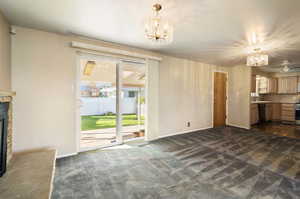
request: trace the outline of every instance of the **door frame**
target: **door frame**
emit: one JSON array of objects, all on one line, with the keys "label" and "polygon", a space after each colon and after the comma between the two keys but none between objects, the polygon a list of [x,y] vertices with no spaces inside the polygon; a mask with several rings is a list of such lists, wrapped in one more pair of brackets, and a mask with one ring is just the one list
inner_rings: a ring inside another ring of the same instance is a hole
[{"label": "door frame", "polygon": [[225,125],[228,125],[228,98],[229,100],[228,93],[228,83],[229,73],[227,71],[217,70],[213,70],[212,73],[212,115],[211,113],[212,117],[212,128],[214,128],[214,85],[215,87],[214,82],[215,78],[214,77],[215,73],[224,73],[226,76],[226,98],[227,96],[226,103],[226,114]]},{"label": "door frame", "polygon": [[[147,60],[144,62],[139,59],[138,61],[133,59],[128,58],[123,58],[114,56],[99,54],[84,52],[78,51],[76,57],[76,64],[75,81],[73,89],[75,94],[75,122],[76,144],[76,153],[104,148],[105,148],[117,145],[120,145],[124,143],[124,141],[121,135],[122,129],[122,104],[121,97],[122,87],[121,89],[122,81],[121,75],[122,73],[122,64],[129,61],[130,62],[142,63],[146,67],[145,74],[147,79],[147,66],[148,68]],[[116,64],[116,91],[117,95],[116,100],[116,116],[117,114],[116,121],[116,143],[109,145],[92,147],[88,148],[80,148],[81,128],[80,102],[81,93],[80,90],[80,78],[82,73],[80,60],[83,59],[102,60],[107,60],[111,62]],[[148,89],[147,81],[146,80],[145,87],[146,93]],[[147,116],[145,119],[145,125],[147,120]],[[147,131],[145,128],[145,138]],[[147,95],[146,98],[146,104],[147,102]]]}]

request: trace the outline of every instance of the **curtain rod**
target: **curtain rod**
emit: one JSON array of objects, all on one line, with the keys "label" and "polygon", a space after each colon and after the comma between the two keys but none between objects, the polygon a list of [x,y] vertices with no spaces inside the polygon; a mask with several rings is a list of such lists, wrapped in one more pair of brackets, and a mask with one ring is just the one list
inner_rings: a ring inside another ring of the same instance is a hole
[{"label": "curtain rod", "polygon": [[71,47],[75,48],[79,48],[84,49],[97,51],[114,54],[118,54],[133,57],[147,59],[158,60],[156,61],[161,61],[162,59],[161,57],[157,57],[143,54],[129,51],[125,50],[122,50],[113,48],[105,47],[89,44],[84,43],[80,42],[72,41],[71,43]]}]

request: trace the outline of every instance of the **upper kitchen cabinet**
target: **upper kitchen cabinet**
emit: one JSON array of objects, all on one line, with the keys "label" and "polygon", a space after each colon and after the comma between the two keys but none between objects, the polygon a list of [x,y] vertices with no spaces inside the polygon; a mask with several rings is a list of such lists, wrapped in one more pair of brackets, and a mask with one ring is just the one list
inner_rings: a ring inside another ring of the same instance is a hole
[{"label": "upper kitchen cabinet", "polygon": [[276,78],[268,78],[268,93],[277,93],[278,91],[278,79]]},{"label": "upper kitchen cabinet", "polygon": [[262,76],[258,76],[256,80],[257,80],[258,92],[260,94],[264,94],[268,93],[268,78]]},{"label": "upper kitchen cabinet", "polygon": [[297,87],[298,83],[298,77],[294,76],[290,77],[279,77],[278,80],[278,93],[283,94],[288,94],[297,93],[298,91]]},{"label": "upper kitchen cabinet", "polygon": [[261,94],[277,93],[278,83],[278,82],[277,78],[270,78],[261,76],[260,75],[258,79],[257,77],[258,84],[257,82],[258,88],[258,93]]}]

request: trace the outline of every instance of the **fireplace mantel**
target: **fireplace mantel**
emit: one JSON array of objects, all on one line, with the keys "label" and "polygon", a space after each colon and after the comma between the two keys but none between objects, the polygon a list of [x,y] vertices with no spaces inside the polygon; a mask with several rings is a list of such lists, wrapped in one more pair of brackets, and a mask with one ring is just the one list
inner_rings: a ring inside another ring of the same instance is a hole
[{"label": "fireplace mantel", "polygon": [[16,92],[10,91],[0,90],[0,97],[7,97],[11,96],[11,97],[16,95]]}]

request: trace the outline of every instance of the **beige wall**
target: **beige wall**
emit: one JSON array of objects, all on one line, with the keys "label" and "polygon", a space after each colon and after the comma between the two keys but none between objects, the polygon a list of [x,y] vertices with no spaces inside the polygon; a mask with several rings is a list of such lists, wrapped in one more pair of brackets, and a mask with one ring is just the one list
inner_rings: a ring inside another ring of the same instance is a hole
[{"label": "beige wall", "polygon": [[[212,113],[213,109],[212,104],[212,95],[213,97],[212,83],[213,71],[229,71],[229,67],[220,67],[187,60],[170,57],[164,57],[160,67],[160,136],[165,136],[185,132],[201,129],[211,128],[213,124],[212,117]],[[187,127],[187,122],[190,122],[191,126]]]},{"label": "beige wall", "polygon": [[258,75],[267,77],[271,77],[275,75],[275,73],[265,72],[253,67],[251,68],[252,72],[252,75]]},{"label": "beige wall", "polygon": [[250,102],[251,80],[251,67],[248,67],[243,65],[241,66],[235,66],[230,68],[230,77],[228,81],[229,87],[228,113],[229,114],[228,121],[229,125],[235,126],[243,128],[250,128]]},{"label": "beige wall", "polygon": [[69,38],[60,35],[22,28],[17,28],[17,35],[13,36],[12,41],[12,89],[18,93],[15,98],[14,113],[15,118],[14,123],[14,150],[17,151],[41,147],[52,146],[58,148],[59,155],[73,153],[76,151],[75,126],[74,122],[75,120],[74,86],[76,66],[76,62],[75,51],[69,47]]},{"label": "beige wall", "polygon": [[[14,112],[15,116],[14,127],[15,136],[14,143],[14,150],[18,151],[41,147],[52,146],[58,148],[58,155],[64,155],[76,153],[77,145],[75,121],[76,121],[75,114],[76,108],[75,99],[76,65],[77,49],[71,48],[70,41],[82,41],[89,43],[98,44],[102,46],[114,47],[120,50],[121,46],[112,44],[110,45],[104,42],[92,42],[88,40],[83,40],[78,38],[24,28],[20,27],[15,27],[17,31],[17,35],[13,36],[12,43],[12,84],[13,88],[16,92]],[[156,82],[157,86],[152,92],[157,98],[154,102],[158,101],[158,80],[159,76],[158,69],[149,71],[152,76],[153,82]],[[151,139],[157,138],[158,127],[156,127]],[[134,51],[155,55],[155,53],[147,52],[137,49]],[[121,48],[127,50],[132,50],[132,48],[125,47]],[[150,122],[158,120],[149,118]]]},{"label": "beige wall", "polygon": [[[17,93],[14,110],[15,116],[14,132],[15,136],[14,150],[16,151],[47,146],[57,147],[59,156],[76,153],[75,110],[75,92],[74,88],[76,73],[76,50],[70,47],[70,42],[76,40],[103,46],[114,47],[119,49],[132,50],[148,54],[155,55],[155,53],[107,43],[84,40],[76,38],[24,28],[16,27],[17,33],[12,40],[12,87]],[[177,58],[164,56],[159,68],[153,64],[148,77],[152,81],[152,85],[156,89],[148,91],[154,97],[150,103],[154,103],[154,108],[149,107],[152,112],[151,116],[156,118],[149,118],[154,124],[149,140],[176,133],[212,127],[212,71],[217,70],[224,70],[229,72],[230,87],[230,95],[239,98],[231,102],[236,102],[245,115],[248,110],[247,104],[242,102],[246,92],[242,91],[241,95],[236,96],[235,91],[246,89],[239,86],[245,84],[233,84],[234,81],[246,81],[240,75],[245,75],[247,71],[214,66]],[[233,124],[244,125],[249,122],[247,117],[241,117],[240,112],[232,111],[236,105],[230,103],[229,117]],[[187,121],[191,122],[191,127],[186,126]],[[231,81],[231,73],[233,73],[233,78]]]},{"label": "beige wall", "polygon": [[0,90],[10,91],[11,89],[11,68],[10,64],[11,60],[10,53],[11,55],[11,40],[9,32],[10,26],[3,15],[2,15],[0,11]]}]

